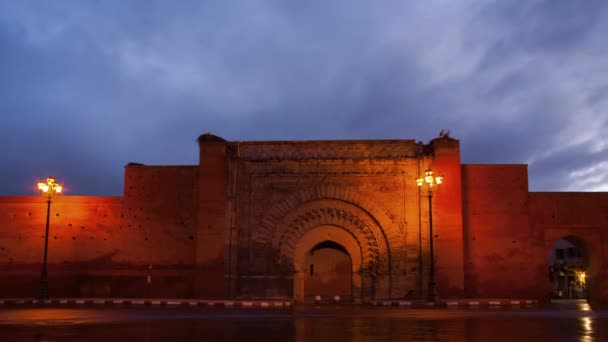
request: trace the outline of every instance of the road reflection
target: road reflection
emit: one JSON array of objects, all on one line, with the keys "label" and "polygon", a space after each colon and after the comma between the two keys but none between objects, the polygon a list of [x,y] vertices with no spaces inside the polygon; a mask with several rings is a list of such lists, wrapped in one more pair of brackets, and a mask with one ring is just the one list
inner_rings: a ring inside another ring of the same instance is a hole
[{"label": "road reflection", "polygon": [[595,334],[594,336],[593,322],[592,318],[588,317],[581,317],[580,320],[581,327],[580,332],[580,341],[594,341],[594,340]]},{"label": "road reflection", "polygon": [[182,341],[326,341],[330,342],[384,340],[418,341],[608,341],[608,311],[592,310],[582,304],[569,309],[560,306],[544,309],[522,309],[464,310],[442,309],[414,310],[349,306],[335,307],[309,307],[299,308],[294,311],[241,311],[219,310],[205,311],[184,309],[68,308],[50,308],[0,309],[0,341]]}]

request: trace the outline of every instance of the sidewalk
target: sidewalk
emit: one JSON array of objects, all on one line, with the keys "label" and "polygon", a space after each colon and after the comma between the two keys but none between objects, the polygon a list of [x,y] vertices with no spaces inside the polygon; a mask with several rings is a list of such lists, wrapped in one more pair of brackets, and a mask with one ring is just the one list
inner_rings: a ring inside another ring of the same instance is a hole
[{"label": "sidewalk", "polygon": [[0,307],[11,306],[38,305],[37,306],[49,305],[72,306],[76,305],[81,306],[144,306],[167,307],[187,307],[210,308],[250,308],[273,309],[284,309],[293,307],[293,302],[286,300],[207,300],[185,299],[147,299],[136,298],[136,299],[122,298],[55,298],[43,301],[35,299],[12,298],[14,299],[0,299]]},{"label": "sidewalk", "polygon": [[[0,307],[13,306],[29,306],[33,305],[40,306],[101,306],[110,307],[125,306],[158,307],[181,307],[204,308],[225,308],[246,309],[250,308],[263,309],[291,309],[295,304],[290,300],[210,300],[188,299],[163,299],[119,298],[55,298],[43,301],[35,299],[11,298],[13,299],[0,299]],[[435,303],[422,300],[373,300],[362,302],[364,306],[385,307],[412,308],[490,308],[520,308],[538,306],[539,300],[519,299],[459,299],[455,300],[442,300]],[[322,306],[340,304],[351,304],[344,302],[323,301],[314,305]]]},{"label": "sidewalk", "polygon": [[421,300],[372,300],[365,303],[375,306],[413,308],[431,308],[435,307],[444,308],[471,308],[488,307],[495,308],[502,307],[517,308],[535,306],[539,304],[539,300],[521,299],[460,299],[452,300],[446,299],[434,303]]}]

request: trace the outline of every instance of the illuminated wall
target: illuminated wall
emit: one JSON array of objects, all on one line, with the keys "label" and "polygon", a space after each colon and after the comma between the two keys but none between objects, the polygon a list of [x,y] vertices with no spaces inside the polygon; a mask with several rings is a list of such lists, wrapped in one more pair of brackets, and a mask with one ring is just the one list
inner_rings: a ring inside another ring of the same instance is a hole
[{"label": "illuminated wall", "polygon": [[[194,246],[193,208],[197,167],[151,167],[127,166],[126,171],[124,197],[100,197],[58,196],[54,198],[51,207],[48,262],[50,296],[98,297],[102,296],[141,297],[145,295],[148,266],[152,265],[153,284],[150,289],[152,294],[158,296],[192,296],[192,273]],[[0,291],[8,297],[29,297],[37,295],[43,254],[46,213],[46,200],[42,197],[0,197],[0,273],[4,281],[0,281]]]},{"label": "illuminated wall", "polygon": [[[123,197],[56,196],[52,205],[49,241],[49,280],[51,296],[100,297],[145,297],[148,266],[152,265],[152,284],[149,290],[152,297],[240,298],[261,297],[285,297],[298,299],[306,293],[306,252],[327,240],[342,246],[352,261],[350,279],[339,280],[351,284],[355,299],[425,297],[428,286],[430,262],[429,243],[429,209],[427,193],[416,186],[415,180],[428,166],[445,177],[445,182],[433,195],[433,212],[436,278],[441,298],[543,298],[550,290],[546,267],[548,249],[558,239],[569,235],[584,241],[592,258],[591,281],[594,299],[608,299],[606,279],[608,193],[528,193],[526,165],[462,165],[458,140],[442,137],[425,144],[409,140],[347,141],[229,142],[208,133],[199,137],[200,164],[192,166],[148,166],[130,163],[126,168]],[[7,297],[29,297],[37,295],[43,248],[46,205],[44,197],[0,197],[0,276],[0,291]]]},{"label": "illuminated wall", "polygon": [[590,297],[593,301],[600,300],[608,304],[608,193],[597,192],[593,193],[575,192],[531,192],[530,197],[530,218],[531,230],[542,239],[543,257],[547,258],[553,247],[558,240],[565,238],[574,243],[582,250],[587,263],[588,287]]},{"label": "illuminated wall", "polygon": [[530,229],[529,216],[529,200],[527,170],[527,165],[463,165],[463,196],[465,240],[464,246],[465,254],[465,275],[466,293],[468,297],[489,298],[493,297],[506,298],[539,298],[546,294],[547,270],[542,237]]}]

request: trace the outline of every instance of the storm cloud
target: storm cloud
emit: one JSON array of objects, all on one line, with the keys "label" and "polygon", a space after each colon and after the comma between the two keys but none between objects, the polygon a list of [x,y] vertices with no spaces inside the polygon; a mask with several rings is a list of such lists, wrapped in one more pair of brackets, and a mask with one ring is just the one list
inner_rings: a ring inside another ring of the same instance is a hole
[{"label": "storm cloud", "polygon": [[51,174],[65,183],[69,194],[121,195],[123,165],[132,161],[148,164],[197,164],[196,136],[208,130],[229,140],[392,139],[431,140],[444,127],[461,141],[463,163],[529,163],[531,191],[608,191],[608,57],[608,3],[604,1],[351,1],[77,1],[60,1],[7,1],[0,3],[0,131],[2,195],[32,195],[34,182]]}]

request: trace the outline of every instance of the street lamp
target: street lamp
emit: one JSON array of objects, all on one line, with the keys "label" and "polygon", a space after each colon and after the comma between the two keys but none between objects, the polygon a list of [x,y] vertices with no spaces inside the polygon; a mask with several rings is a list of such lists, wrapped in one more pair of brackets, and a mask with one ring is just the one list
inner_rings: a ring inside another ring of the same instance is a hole
[{"label": "street lamp", "polygon": [[46,227],[45,236],[44,253],[43,264],[41,274],[39,300],[45,300],[49,298],[48,291],[47,262],[48,243],[49,233],[50,207],[51,203],[51,199],[54,195],[62,193],[62,186],[58,183],[57,183],[53,177],[48,177],[45,182],[39,182],[37,185],[39,190],[42,195],[47,197],[47,206]]},{"label": "street lamp", "polygon": [[429,284],[428,298],[430,302],[435,302],[437,299],[437,292],[435,280],[434,267],[434,245],[432,213],[432,204],[433,190],[443,183],[443,176],[434,176],[432,169],[427,169],[425,172],[425,176],[417,179],[416,182],[419,188],[425,186],[427,189],[429,205],[429,210],[430,254],[430,261]]}]

